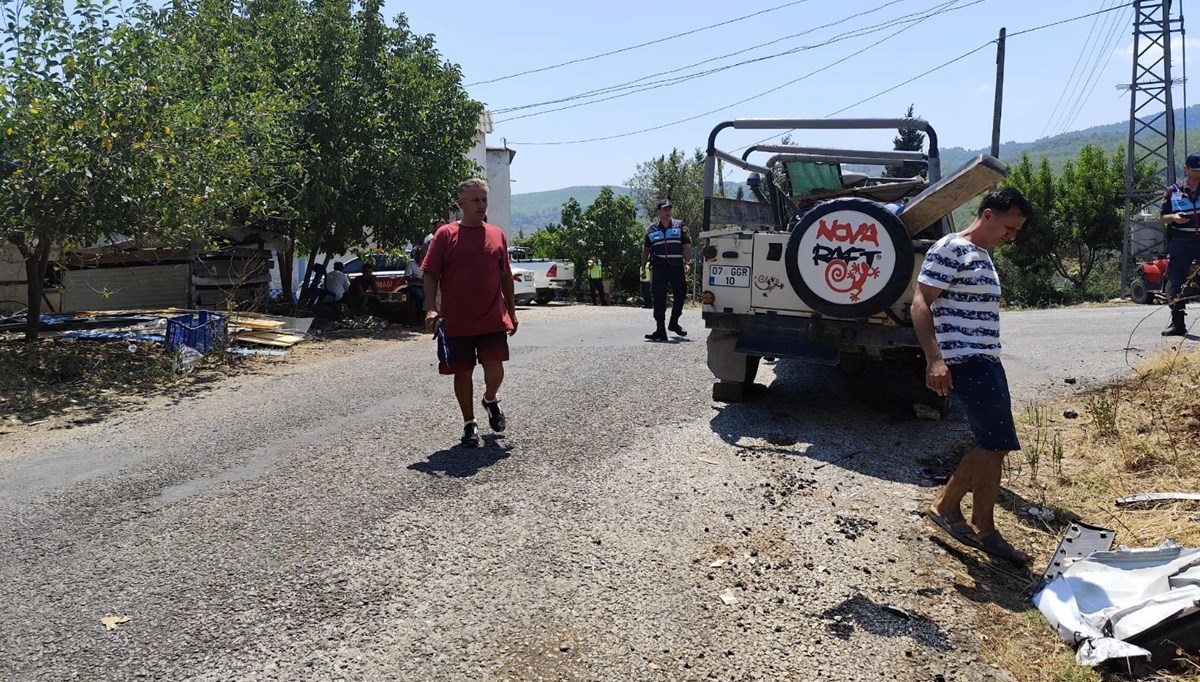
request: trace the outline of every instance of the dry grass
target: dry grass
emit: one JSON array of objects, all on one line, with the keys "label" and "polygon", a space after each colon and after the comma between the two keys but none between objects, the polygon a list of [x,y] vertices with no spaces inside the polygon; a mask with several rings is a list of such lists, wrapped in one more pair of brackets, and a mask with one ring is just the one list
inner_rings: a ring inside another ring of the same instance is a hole
[{"label": "dry grass", "polygon": [[[65,417],[79,424],[94,421],[113,409],[168,389],[205,383],[246,364],[243,359],[216,354],[205,358],[196,371],[185,377],[174,372],[172,357],[160,343],[96,340],[72,342],[43,340],[32,344],[20,342],[0,343],[0,427],[9,421],[31,423],[55,417]],[[214,371],[219,364],[221,373]]]},{"label": "dry grass", "polygon": [[[1200,351],[1166,355],[1139,368],[1133,377],[1094,393],[1059,403],[1033,403],[1014,407],[1024,450],[1009,457],[998,522],[1014,542],[1034,553],[1033,570],[1040,572],[1051,558],[1067,522],[1079,520],[1117,530],[1117,544],[1153,547],[1170,538],[1187,547],[1200,547],[1200,502],[1172,502],[1149,506],[1117,508],[1116,498],[1144,492],[1199,492],[1200,484]],[[1011,586],[1020,605],[997,600],[984,604],[984,648],[995,664],[1011,671],[1021,682],[1048,682],[1137,679],[1126,675],[1102,675],[1074,663],[1074,657],[1017,586]],[[1181,661],[1178,670],[1161,673],[1157,679],[1200,682],[1200,659]],[[1029,507],[1053,509],[1055,519],[1047,521],[1029,514]],[[1063,413],[1072,408],[1079,416],[1068,420]]]}]

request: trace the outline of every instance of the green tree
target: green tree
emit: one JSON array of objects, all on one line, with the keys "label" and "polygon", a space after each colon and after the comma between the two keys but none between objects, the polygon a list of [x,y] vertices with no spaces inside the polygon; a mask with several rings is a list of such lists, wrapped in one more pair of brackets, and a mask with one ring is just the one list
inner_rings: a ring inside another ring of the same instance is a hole
[{"label": "green tree", "polygon": [[[1007,290],[1006,297],[1037,301],[1061,300],[1064,295],[1052,286],[1054,276],[1070,284],[1070,294],[1076,300],[1085,298],[1098,263],[1114,261],[1109,255],[1120,250],[1123,233],[1124,150],[1118,148],[1110,157],[1098,146],[1084,145],[1075,159],[1065,164],[1061,174],[1055,178],[1046,157],[1042,157],[1035,172],[1027,153],[1010,171],[1003,185],[1018,189],[1029,198],[1034,207],[1034,216],[1028,219],[1016,242],[997,248],[997,265]],[[1134,187],[1140,189],[1154,189],[1158,181],[1152,169],[1141,163],[1134,171]]]},{"label": "green tree", "polygon": [[[894,150],[901,151],[922,151],[926,137],[924,132],[914,129],[900,128],[897,135],[894,139]],[[884,177],[906,178],[921,177],[927,177],[927,168],[921,163],[905,162],[902,166],[886,168],[883,174]],[[911,119],[914,115],[914,106],[910,104],[904,117]]]},{"label": "green tree", "polygon": [[185,241],[203,224],[203,186],[183,170],[189,150],[179,145],[163,116],[171,96],[155,83],[146,62],[151,47],[146,34],[133,28],[151,12],[145,4],[120,5],[116,0],[79,0],[69,12],[59,0],[0,0],[0,13],[7,28],[0,45],[0,139],[17,168],[3,179],[1,193],[11,199],[0,219],[0,236],[16,246],[25,262],[28,297],[26,340],[37,339],[44,283],[50,256],[57,249],[69,250],[118,233],[156,243]]},{"label": "green tree", "polygon": [[[307,182],[306,153],[310,145],[296,120],[312,93],[298,88],[313,65],[300,40],[285,40],[279,36],[294,36],[306,20],[306,6],[298,0],[258,0],[249,4],[236,0],[180,0],[157,13],[147,30],[153,32],[155,80],[174,95],[172,107],[164,114],[182,143],[194,152],[187,156],[187,172],[205,179],[204,203],[214,212],[212,227],[252,226],[283,235],[291,243],[301,219],[298,207],[301,189]],[[291,284],[291,258],[280,258],[280,276],[286,288]]]},{"label": "green tree", "polygon": [[420,240],[429,225],[450,203],[456,183],[480,171],[464,157],[475,137],[483,105],[466,96],[458,67],[442,62],[431,37],[412,34],[402,14],[389,26],[381,17],[382,0],[369,0],[354,14],[350,0],[325,0],[314,4],[316,48],[316,101],[302,123],[314,145],[308,164],[311,171],[301,199],[304,232],[299,240],[313,253],[376,243],[390,249]]},{"label": "green tree", "polygon": [[703,212],[703,181],[704,153],[698,149],[690,157],[680,150],[674,148],[671,153],[639,164],[633,177],[626,183],[636,204],[649,221],[657,218],[657,202],[664,197],[672,200],[674,217],[682,220],[693,241],[701,228]]},{"label": "green tree", "polygon": [[579,268],[589,255],[598,255],[604,264],[605,274],[611,276],[623,289],[636,275],[640,260],[642,229],[637,218],[637,211],[631,196],[617,196],[610,187],[605,186],[587,209],[579,213],[577,204],[573,199],[563,208],[563,226],[569,230],[574,229],[579,235],[579,240],[585,251],[582,261],[576,261]]},{"label": "green tree", "polygon": [[1077,160],[1066,164],[1057,184],[1054,206],[1057,231],[1053,245],[1057,273],[1071,282],[1078,297],[1082,298],[1098,257],[1105,250],[1120,249],[1123,232],[1123,218],[1124,163],[1118,158],[1109,159],[1101,148],[1088,144],[1080,150]]},{"label": "green tree", "polygon": [[1031,302],[1048,302],[1060,300],[1062,295],[1053,288],[1052,277],[1056,270],[1054,244],[1056,239],[1055,208],[1057,185],[1047,160],[1044,156],[1035,169],[1027,153],[1023,153],[1020,162],[1011,168],[1002,185],[1021,191],[1033,206],[1034,214],[1027,219],[1015,242],[998,246],[994,253],[1006,300],[1019,300]]}]

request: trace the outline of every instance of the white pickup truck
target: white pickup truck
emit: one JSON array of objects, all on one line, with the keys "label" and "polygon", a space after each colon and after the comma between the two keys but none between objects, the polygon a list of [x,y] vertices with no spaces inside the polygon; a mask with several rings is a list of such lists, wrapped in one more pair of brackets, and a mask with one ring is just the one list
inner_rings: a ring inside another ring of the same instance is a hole
[{"label": "white pickup truck", "polygon": [[533,272],[536,291],[535,301],[540,304],[545,304],[555,300],[558,291],[566,292],[574,287],[574,264],[570,262],[550,259],[538,259],[532,258],[529,250],[518,247],[510,247],[509,256],[513,267],[517,267]]}]

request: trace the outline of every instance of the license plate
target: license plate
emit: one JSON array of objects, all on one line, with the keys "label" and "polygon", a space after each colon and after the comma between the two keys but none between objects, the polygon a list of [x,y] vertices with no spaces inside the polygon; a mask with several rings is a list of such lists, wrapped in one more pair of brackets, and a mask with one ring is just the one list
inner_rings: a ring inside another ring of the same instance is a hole
[{"label": "license plate", "polygon": [[710,266],[709,273],[709,286],[750,287],[750,268],[747,266],[715,266]]}]

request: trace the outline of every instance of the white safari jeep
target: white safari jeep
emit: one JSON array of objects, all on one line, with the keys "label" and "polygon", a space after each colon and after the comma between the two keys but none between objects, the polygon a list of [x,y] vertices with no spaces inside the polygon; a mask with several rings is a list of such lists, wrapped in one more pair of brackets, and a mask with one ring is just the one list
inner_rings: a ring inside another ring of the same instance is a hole
[{"label": "white safari jeep", "polygon": [[[699,237],[704,240],[703,318],[710,331],[707,343],[708,364],[715,377],[713,399],[727,402],[742,400],[744,389],[752,385],[760,358],[796,358],[840,367],[847,375],[871,382],[885,372],[923,376],[924,358],[908,312],[924,253],[934,241],[953,230],[950,213],[1004,177],[1007,168],[993,157],[981,156],[946,177],[942,177],[935,130],[921,119],[794,120],[748,119],[723,122],[710,133],[705,167],[703,227]],[[929,151],[871,151],[793,146],[750,146],[739,158],[716,148],[717,135],[724,129],[795,130],[913,129],[926,133]],[[754,201],[739,201],[713,196],[717,159],[748,171]],[[892,178],[845,170],[843,164],[869,168],[907,165],[925,169],[928,178]],[[914,409],[945,414],[946,401],[912,380]],[[754,154],[770,155],[760,162]]]}]

